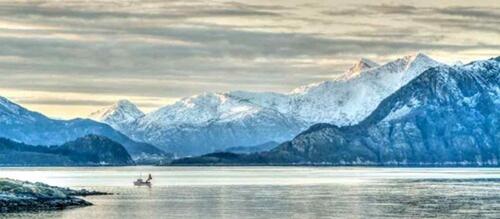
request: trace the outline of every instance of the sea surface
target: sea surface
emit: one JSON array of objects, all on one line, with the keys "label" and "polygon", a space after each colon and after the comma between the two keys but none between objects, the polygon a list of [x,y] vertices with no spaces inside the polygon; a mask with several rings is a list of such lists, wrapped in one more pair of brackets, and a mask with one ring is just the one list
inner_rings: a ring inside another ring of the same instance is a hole
[{"label": "sea surface", "polygon": [[[136,167],[28,168],[0,168],[0,177],[42,182],[58,186],[96,190],[114,193],[114,195],[85,197],[93,206],[59,211],[7,214],[0,217],[19,218],[67,218],[71,219],[124,218],[238,218],[375,218],[500,218],[500,168],[355,168],[333,167],[166,167],[134,166]],[[149,172],[153,177],[153,184],[151,188],[133,186],[132,182],[141,176],[145,178]]]}]

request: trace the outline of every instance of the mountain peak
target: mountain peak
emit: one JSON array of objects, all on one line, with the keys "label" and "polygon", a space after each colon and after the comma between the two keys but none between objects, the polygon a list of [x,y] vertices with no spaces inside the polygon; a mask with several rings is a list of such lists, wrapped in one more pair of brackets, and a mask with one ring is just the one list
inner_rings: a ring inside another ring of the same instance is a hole
[{"label": "mountain peak", "polygon": [[379,64],[375,62],[365,58],[361,58],[354,64],[345,72],[345,78],[350,78],[354,77],[358,75],[362,72],[367,70],[370,69],[380,66]]},{"label": "mountain peak", "polygon": [[425,58],[429,59],[431,58],[427,55],[421,52],[417,52],[417,53],[404,56],[404,59],[412,60],[417,59],[421,59]]},{"label": "mountain peak", "polygon": [[415,53],[417,54],[407,55],[385,64],[381,66],[365,72],[371,74],[379,74],[384,71],[384,79],[386,83],[396,83],[397,86],[401,86],[405,84],[426,70],[430,68],[445,65],[441,63],[434,60],[428,56],[422,53]]},{"label": "mountain peak", "polygon": [[122,99],[120,100],[119,100],[113,105],[118,106],[135,106],[135,104],[134,104],[128,100],[126,99]]},{"label": "mountain peak", "polygon": [[422,65],[429,65],[429,64],[433,65],[437,65],[442,64],[431,58],[425,54],[418,52],[420,53],[418,53],[411,55],[404,56],[402,59],[406,64],[408,69],[410,66],[411,65],[417,65],[415,64]]},{"label": "mountain peak", "polygon": [[138,118],[144,116],[144,113],[134,104],[128,100],[123,99],[118,101],[114,104],[110,106],[101,109],[95,112],[90,114],[89,117],[90,118],[97,121],[105,122],[109,124],[113,127],[120,124],[132,122]]},{"label": "mountain peak", "polygon": [[382,65],[365,58],[362,58],[347,70],[342,78],[342,79],[347,80],[357,77],[365,73],[372,74],[370,73],[385,72],[397,72],[408,71],[407,75],[410,74],[410,79],[417,75],[414,73],[416,72],[420,73],[427,68],[437,66],[443,64],[436,61],[425,54],[417,51],[417,53],[409,55],[404,56],[395,60]]}]

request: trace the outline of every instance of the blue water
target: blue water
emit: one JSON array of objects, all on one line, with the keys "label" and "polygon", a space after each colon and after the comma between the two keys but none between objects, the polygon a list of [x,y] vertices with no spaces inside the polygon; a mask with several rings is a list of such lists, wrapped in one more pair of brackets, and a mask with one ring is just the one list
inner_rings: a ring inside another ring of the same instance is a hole
[{"label": "blue water", "polygon": [[[80,168],[0,168],[0,177],[6,177],[32,181],[38,181],[59,186],[90,189],[114,193],[114,195],[86,197],[94,206],[58,211],[12,214],[2,216],[16,218],[218,218],[402,218],[440,218],[444,217],[467,218],[500,218],[500,169],[491,168],[354,168],[320,167],[161,167],[140,166],[136,167]],[[149,172],[154,176],[152,188],[133,186],[132,182],[141,175],[144,179]]]}]

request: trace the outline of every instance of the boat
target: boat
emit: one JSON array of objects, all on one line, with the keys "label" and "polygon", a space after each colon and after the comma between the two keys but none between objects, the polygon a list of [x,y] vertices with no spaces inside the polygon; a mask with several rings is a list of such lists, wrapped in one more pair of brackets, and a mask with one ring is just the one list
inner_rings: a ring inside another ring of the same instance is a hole
[{"label": "boat", "polygon": [[136,186],[146,186],[151,187],[152,183],[151,184],[152,177],[150,173],[148,177],[146,180],[144,180],[141,178],[139,178],[135,181],[132,183]]}]

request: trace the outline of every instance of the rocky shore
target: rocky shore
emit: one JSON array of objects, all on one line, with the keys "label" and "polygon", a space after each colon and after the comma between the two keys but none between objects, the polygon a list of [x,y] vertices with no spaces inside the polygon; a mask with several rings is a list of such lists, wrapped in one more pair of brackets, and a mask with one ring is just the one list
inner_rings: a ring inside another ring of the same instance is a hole
[{"label": "rocky shore", "polygon": [[93,204],[78,197],[80,196],[99,195],[108,195],[108,193],[84,190],[76,190],[48,185],[41,183],[35,183],[10,179],[4,178],[0,178],[0,213],[28,211],[62,210],[68,208],[89,206]]}]

